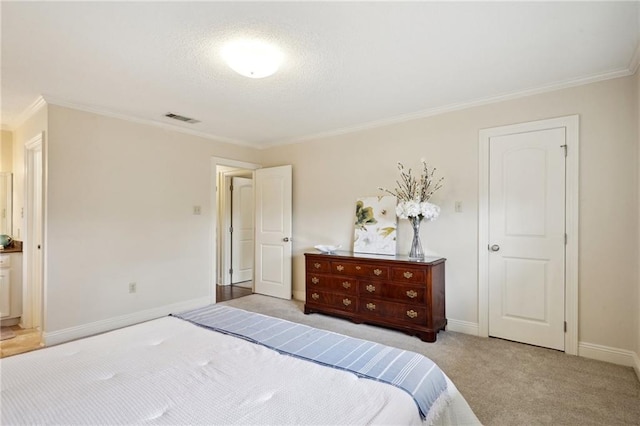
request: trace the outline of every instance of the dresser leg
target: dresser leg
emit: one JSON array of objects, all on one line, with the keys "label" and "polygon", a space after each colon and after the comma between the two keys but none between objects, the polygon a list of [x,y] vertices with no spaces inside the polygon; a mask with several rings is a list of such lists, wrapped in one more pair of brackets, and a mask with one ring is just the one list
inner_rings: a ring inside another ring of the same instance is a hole
[{"label": "dresser leg", "polygon": [[431,331],[427,331],[425,332],[421,332],[416,335],[423,341],[431,343],[436,341],[437,332]]}]

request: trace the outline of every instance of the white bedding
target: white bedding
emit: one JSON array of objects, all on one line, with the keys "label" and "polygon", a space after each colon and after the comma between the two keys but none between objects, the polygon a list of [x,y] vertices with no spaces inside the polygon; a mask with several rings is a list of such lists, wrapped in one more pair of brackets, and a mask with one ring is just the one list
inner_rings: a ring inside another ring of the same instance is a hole
[{"label": "white bedding", "polygon": [[[1,424],[322,424],[422,424],[415,402],[407,393],[393,386],[357,377],[353,374],[280,354],[264,347],[237,338],[206,330],[176,318],[166,317],[101,335],[0,360],[1,388]],[[478,420],[450,380],[448,390],[453,400],[438,417],[437,424],[479,424]]]}]

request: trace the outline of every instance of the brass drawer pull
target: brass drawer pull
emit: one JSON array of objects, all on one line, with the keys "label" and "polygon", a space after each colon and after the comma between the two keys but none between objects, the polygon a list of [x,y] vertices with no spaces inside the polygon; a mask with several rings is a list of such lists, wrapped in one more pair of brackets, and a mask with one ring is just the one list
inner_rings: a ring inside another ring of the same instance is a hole
[{"label": "brass drawer pull", "polygon": [[359,265],[354,268],[357,270],[361,270],[361,265],[360,267]]},{"label": "brass drawer pull", "polygon": [[340,272],[344,270],[344,266],[342,265],[337,265],[336,267],[337,271],[341,271]]},{"label": "brass drawer pull", "polygon": [[418,294],[417,292],[413,290],[410,290],[406,292],[406,295],[410,298],[416,298]]},{"label": "brass drawer pull", "polygon": [[406,312],[407,316],[413,319],[414,317],[415,319],[418,315],[418,313],[413,310],[410,310]]},{"label": "brass drawer pull", "polygon": [[318,300],[320,296],[318,295],[320,294],[314,293],[313,292],[312,297],[314,300]]},{"label": "brass drawer pull", "polygon": [[343,298],[343,304],[346,306],[352,305],[350,304],[352,303],[350,299],[345,298],[344,300]]},{"label": "brass drawer pull", "polygon": [[380,276],[382,274],[382,270],[378,269],[376,269],[373,271],[376,276]]},{"label": "brass drawer pull", "polygon": [[349,289],[351,287],[351,283],[347,281],[346,281],[342,283],[342,285],[345,289]]},{"label": "brass drawer pull", "polygon": [[376,288],[374,285],[367,285],[366,288],[367,291],[373,293],[371,292],[375,292]]},{"label": "brass drawer pull", "polygon": [[314,263],[314,267],[317,269],[320,269],[321,268],[321,264],[319,263]]},{"label": "brass drawer pull", "polygon": [[320,280],[318,280],[320,279],[314,276],[313,278],[312,276],[311,282],[314,284],[318,284]]},{"label": "brass drawer pull", "polygon": [[366,308],[372,311],[376,309],[376,305],[372,303],[368,303],[366,306]]},{"label": "brass drawer pull", "polygon": [[408,271],[407,271],[403,273],[404,277],[408,279],[412,277],[413,275],[414,274]]}]

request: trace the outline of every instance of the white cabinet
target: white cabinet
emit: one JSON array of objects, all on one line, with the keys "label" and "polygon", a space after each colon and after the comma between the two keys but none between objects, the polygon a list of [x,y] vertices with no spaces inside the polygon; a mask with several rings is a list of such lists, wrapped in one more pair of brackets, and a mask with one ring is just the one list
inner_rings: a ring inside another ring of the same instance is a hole
[{"label": "white cabinet", "polygon": [[14,253],[4,253],[0,254],[0,316],[3,320],[20,317],[22,313],[22,252],[16,252]]}]

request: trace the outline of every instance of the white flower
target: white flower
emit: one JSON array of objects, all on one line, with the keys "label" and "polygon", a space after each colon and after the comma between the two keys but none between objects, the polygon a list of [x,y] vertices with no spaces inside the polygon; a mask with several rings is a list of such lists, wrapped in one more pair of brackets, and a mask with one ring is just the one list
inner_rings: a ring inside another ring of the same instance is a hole
[{"label": "white flower", "polygon": [[431,221],[435,219],[439,216],[440,210],[439,206],[432,203],[426,202],[422,202],[424,203],[420,203],[420,210],[422,215],[424,219]]}]

